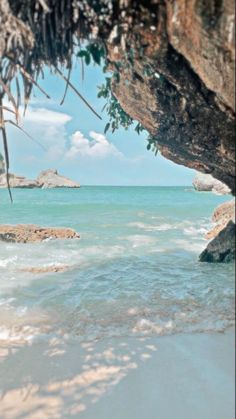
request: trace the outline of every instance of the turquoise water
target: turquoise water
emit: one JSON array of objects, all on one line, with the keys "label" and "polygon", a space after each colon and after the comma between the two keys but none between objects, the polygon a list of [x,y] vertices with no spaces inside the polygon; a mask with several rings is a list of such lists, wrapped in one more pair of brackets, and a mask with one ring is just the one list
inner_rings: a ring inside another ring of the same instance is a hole
[{"label": "turquoise water", "polygon": [[[0,243],[0,339],[10,338],[13,342],[45,338],[50,335],[61,334],[83,339],[92,339],[108,336],[145,336],[169,334],[181,332],[190,333],[200,331],[223,331],[234,323],[234,265],[207,264],[198,262],[198,256],[207,244],[204,235],[211,227],[211,216],[215,207],[230,198],[207,193],[197,193],[192,188],[172,187],[83,187],[77,190],[62,189],[48,190],[13,190],[14,204],[10,205],[7,191],[0,190],[0,224],[33,223],[44,226],[65,226],[75,228],[82,235],[79,241],[46,241],[42,243],[26,244]],[[45,267],[51,265],[69,265],[71,269],[61,273],[32,274],[21,270],[30,267]]]}]

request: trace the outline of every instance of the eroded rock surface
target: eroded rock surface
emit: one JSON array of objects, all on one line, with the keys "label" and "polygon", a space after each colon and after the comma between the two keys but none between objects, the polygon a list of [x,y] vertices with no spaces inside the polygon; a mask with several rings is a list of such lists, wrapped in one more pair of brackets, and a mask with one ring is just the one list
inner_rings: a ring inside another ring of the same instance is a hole
[{"label": "eroded rock surface", "polygon": [[211,191],[215,193],[223,195],[228,194],[230,194],[230,190],[228,186],[216,179],[212,176],[210,174],[206,174],[198,173],[195,178],[194,177],[193,184],[194,188],[198,191]]},{"label": "eroded rock surface", "polygon": [[235,223],[229,221],[227,225],[219,233],[208,245],[206,249],[202,252],[199,258],[200,262],[222,262],[226,263],[231,262],[235,260]]},{"label": "eroded rock surface", "polygon": [[[235,189],[235,141],[234,120],[235,114],[234,91],[235,47],[234,30],[234,0],[213,1],[189,0],[185,1],[177,0],[170,2],[147,2],[147,8],[152,9],[153,14],[143,13],[143,22],[138,22],[133,30],[140,42],[139,50],[133,43],[134,64],[129,72],[126,67],[120,70],[120,83],[113,83],[113,92],[127,113],[142,124],[156,140],[159,151],[170,160],[201,172],[210,174],[227,185],[234,195]],[[117,36],[107,43],[111,64],[121,60],[123,55],[122,38]],[[132,44],[132,34],[128,32],[128,44]],[[141,50],[143,57],[139,56]]]},{"label": "eroded rock surface", "polygon": [[67,228],[40,227],[36,225],[14,225],[16,226],[8,225],[0,225],[0,241],[19,243],[26,243],[39,242],[50,239],[76,239],[80,238],[79,234],[75,230]]}]

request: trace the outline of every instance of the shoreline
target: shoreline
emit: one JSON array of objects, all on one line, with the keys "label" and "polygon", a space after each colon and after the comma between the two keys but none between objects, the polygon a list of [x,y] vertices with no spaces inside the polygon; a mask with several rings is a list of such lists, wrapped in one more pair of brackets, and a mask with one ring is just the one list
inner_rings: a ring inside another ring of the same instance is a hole
[{"label": "shoreline", "polygon": [[142,338],[105,338],[99,341],[78,343],[74,340],[52,337],[48,343],[36,341],[29,346],[13,350],[9,355],[11,362],[5,362],[8,358],[3,357],[0,365],[1,377],[1,410],[3,419],[25,417],[32,419],[54,417],[52,418],[111,419],[142,419],[146,417],[150,419],[226,419],[234,419],[234,328],[230,328],[224,333],[202,333]]}]

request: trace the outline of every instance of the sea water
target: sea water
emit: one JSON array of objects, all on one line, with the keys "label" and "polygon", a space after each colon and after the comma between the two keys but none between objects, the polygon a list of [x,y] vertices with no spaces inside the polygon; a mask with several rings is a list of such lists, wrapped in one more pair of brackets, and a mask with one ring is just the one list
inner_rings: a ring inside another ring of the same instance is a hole
[{"label": "sea water", "polygon": [[[48,240],[40,243],[22,244],[0,242],[0,340],[18,344],[55,336],[70,336],[77,339],[89,340],[115,336],[146,336],[213,331],[222,332],[234,324],[234,264],[217,264],[199,263],[198,256],[208,243],[203,235],[212,227],[211,220],[212,213],[216,206],[231,197],[197,192],[188,187],[101,187],[84,186],[79,189],[24,190],[18,189],[13,190],[14,203],[10,204],[6,190],[0,190],[0,224],[28,223],[44,226],[70,227],[80,232],[80,240]],[[53,265],[70,267],[67,271],[36,274],[24,271],[29,268],[48,267]]]}]

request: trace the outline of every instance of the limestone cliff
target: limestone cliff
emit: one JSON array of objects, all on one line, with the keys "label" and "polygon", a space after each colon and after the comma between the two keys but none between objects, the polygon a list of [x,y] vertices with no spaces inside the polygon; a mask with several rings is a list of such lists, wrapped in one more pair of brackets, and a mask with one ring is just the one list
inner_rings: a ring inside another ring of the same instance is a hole
[{"label": "limestone cliff", "polygon": [[[144,23],[137,22],[132,29],[138,38],[146,59],[141,59],[138,50],[134,51],[134,60],[132,71],[120,70],[120,83],[113,83],[113,91],[124,109],[129,115],[136,119],[156,138],[160,152],[166,157],[178,163],[205,173],[209,173],[226,184],[235,193],[235,168],[234,111],[235,113],[234,92],[235,42],[234,37],[234,2],[230,0],[215,1],[191,0],[183,1],[177,0],[164,2],[160,1],[146,2],[152,5],[152,14],[148,15]],[[121,60],[123,53],[121,38],[113,37],[107,43],[110,60],[114,64],[116,60]],[[126,41],[132,45],[132,36],[127,29]],[[153,70],[149,76],[144,73],[147,65]]]}]

